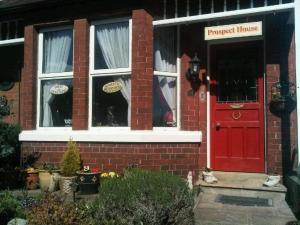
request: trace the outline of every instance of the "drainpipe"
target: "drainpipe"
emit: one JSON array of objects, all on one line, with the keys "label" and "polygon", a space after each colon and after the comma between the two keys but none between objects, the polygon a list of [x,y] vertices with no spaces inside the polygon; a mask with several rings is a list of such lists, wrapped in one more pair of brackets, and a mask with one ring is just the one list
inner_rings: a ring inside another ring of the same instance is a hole
[{"label": "drainpipe", "polygon": [[298,174],[300,177],[300,1],[298,0],[297,0],[294,2],[295,6],[295,11],[294,15],[295,23],[295,49],[296,65],[295,63],[296,69],[296,76],[297,96],[297,133],[298,153]]}]

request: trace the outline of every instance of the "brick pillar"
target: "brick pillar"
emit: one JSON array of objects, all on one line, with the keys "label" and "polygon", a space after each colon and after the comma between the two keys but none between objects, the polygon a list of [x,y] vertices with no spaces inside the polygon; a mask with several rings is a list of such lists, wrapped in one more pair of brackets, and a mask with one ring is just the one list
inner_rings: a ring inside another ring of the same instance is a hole
[{"label": "brick pillar", "polygon": [[87,19],[79,19],[74,21],[74,62],[73,66],[74,70],[73,87],[73,105],[72,124],[73,130],[78,130],[87,129],[88,125],[88,87],[89,69],[88,65],[89,59],[89,24]]},{"label": "brick pillar", "polygon": [[152,96],[153,74],[153,27],[152,22],[153,18],[146,11],[141,9],[142,10],[134,10],[132,13],[132,82],[132,95],[131,118],[131,128],[134,130],[152,130]]},{"label": "brick pillar", "polygon": [[[267,157],[268,166],[267,171],[269,173],[282,173],[282,152],[281,146],[282,142],[281,133],[281,122],[280,118],[276,116],[268,110],[267,117],[268,130],[267,133],[267,140],[268,144]],[[271,91],[272,85],[279,81],[280,71],[280,64],[267,64],[266,66],[267,100],[267,105],[270,106],[271,96]]]},{"label": "brick pillar", "polygon": [[24,30],[24,36],[25,40],[24,45],[24,67],[22,71],[21,84],[21,102],[20,107],[21,107],[20,111],[22,112],[20,116],[21,125],[23,130],[32,130],[36,128],[36,88],[37,66],[37,33],[34,26],[26,26]]}]

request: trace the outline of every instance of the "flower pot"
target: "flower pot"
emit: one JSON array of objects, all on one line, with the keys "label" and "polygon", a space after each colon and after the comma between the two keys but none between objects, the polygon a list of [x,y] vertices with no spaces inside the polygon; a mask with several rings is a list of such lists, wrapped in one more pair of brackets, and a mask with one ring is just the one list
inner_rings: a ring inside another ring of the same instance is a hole
[{"label": "flower pot", "polygon": [[77,172],[77,181],[79,188],[79,190],[81,194],[94,194],[98,193],[98,189],[100,184],[100,174],[99,172],[93,173],[89,173]]},{"label": "flower pot", "polygon": [[26,177],[26,188],[29,190],[33,190],[38,188],[39,184],[39,180],[38,171],[33,171],[31,172],[27,172]]},{"label": "flower pot", "polygon": [[68,177],[60,176],[59,179],[59,187],[62,192],[66,194],[68,194],[72,193],[72,189],[70,185],[76,181],[76,176]]},{"label": "flower pot", "polygon": [[47,170],[39,170],[39,178],[40,188],[42,191],[46,191],[53,192],[57,190],[58,188],[58,181],[59,175],[58,170],[52,171],[51,173]]}]

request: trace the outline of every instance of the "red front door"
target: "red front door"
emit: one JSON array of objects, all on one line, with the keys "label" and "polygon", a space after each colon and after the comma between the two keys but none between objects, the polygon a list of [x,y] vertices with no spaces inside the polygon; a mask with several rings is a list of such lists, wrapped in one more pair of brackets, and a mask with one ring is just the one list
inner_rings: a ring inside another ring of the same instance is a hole
[{"label": "red front door", "polygon": [[234,44],[227,44],[211,45],[210,52],[210,63],[211,79],[210,83],[211,97],[211,143],[212,169],[216,170],[225,171],[258,172],[264,172],[264,150],[263,87],[263,45],[262,41],[253,41]]}]

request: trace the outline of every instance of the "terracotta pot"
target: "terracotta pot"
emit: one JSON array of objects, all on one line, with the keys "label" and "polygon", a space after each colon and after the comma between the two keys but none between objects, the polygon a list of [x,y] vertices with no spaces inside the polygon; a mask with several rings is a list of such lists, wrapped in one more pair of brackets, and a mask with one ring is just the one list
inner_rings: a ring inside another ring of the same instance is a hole
[{"label": "terracotta pot", "polygon": [[33,171],[31,172],[27,172],[26,177],[26,188],[29,190],[33,190],[38,188],[39,184],[39,180],[38,171]]},{"label": "terracotta pot", "polygon": [[52,192],[57,190],[58,188],[59,171],[57,170],[51,172],[51,173],[47,170],[39,170],[39,179],[40,189],[43,191],[47,191]]},{"label": "terracotta pot", "polygon": [[77,172],[78,177],[77,178],[77,182],[79,186],[79,190],[81,194],[94,194],[98,193],[98,189],[100,184],[100,172],[94,173],[87,173]]},{"label": "terracotta pot", "polygon": [[62,192],[66,194],[68,194],[72,193],[72,190],[70,185],[76,181],[76,176],[68,177],[60,176],[59,179],[59,187]]}]

